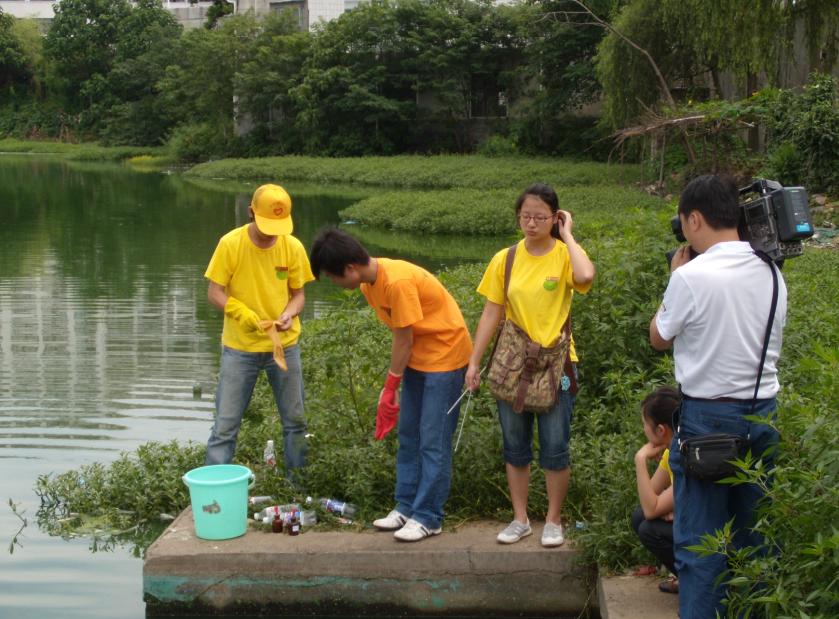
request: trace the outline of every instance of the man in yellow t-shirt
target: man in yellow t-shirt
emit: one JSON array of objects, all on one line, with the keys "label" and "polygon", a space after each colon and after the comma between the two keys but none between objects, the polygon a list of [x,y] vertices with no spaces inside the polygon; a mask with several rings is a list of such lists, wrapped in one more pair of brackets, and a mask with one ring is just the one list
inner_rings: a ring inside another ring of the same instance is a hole
[{"label": "man in yellow t-shirt", "polygon": [[[401,541],[417,541],[441,532],[444,505],[450,489],[452,457],[452,439],[459,415],[459,399],[472,346],[468,330],[457,303],[440,282],[427,270],[405,261],[371,257],[363,246],[350,235],[336,228],[327,228],[318,234],[311,247],[311,263],[316,278],[323,272],[334,283],[346,289],[360,289],[377,316],[393,333],[389,372],[377,406],[376,439],[381,440],[398,423],[398,446],[396,469],[395,508],[386,516],[373,522],[379,530],[394,530],[394,537]],[[402,384],[401,404],[397,391]]]},{"label": "man in yellow t-shirt", "polygon": [[303,405],[303,387],[299,346],[300,322],[298,317],[304,306],[304,285],[314,279],[305,251],[300,241],[292,236],[291,199],[282,187],[269,184],[259,187],[254,193],[249,210],[250,222],[227,233],[219,241],[205,274],[209,281],[208,296],[210,303],[224,312],[223,344],[219,382],[215,400],[216,418],[207,446],[206,464],[228,463],[233,459],[239,428],[260,371],[264,370],[272,389],[282,424],[285,468],[290,477],[306,463],[305,424]]}]

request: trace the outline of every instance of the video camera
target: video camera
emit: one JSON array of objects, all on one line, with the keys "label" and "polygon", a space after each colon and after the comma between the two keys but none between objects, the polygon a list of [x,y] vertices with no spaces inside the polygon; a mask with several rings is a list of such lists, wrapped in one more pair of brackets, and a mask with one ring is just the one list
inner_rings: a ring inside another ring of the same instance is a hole
[{"label": "video camera", "polygon": [[[741,212],[738,227],[740,239],[749,242],[755,251],[763,251],[780,267],[786,258],[796,257],[803,253],[803,239],[812,237],[814,233],[806,190],[802,187],[784,187],[776,181],[761,179],[757,179],[750,185],[739,190]],[[671,219],[671,228],[678,241],[686,242],[678,215]],[[665,253],[669,265],[676,250]],[[699,255],[690,247],[690,259]]]}]

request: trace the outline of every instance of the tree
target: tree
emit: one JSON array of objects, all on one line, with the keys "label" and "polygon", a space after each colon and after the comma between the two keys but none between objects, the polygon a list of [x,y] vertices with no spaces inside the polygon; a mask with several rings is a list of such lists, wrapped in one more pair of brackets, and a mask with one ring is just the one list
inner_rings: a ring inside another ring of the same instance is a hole
[{"label": "tree", "polygon": [[54,6],[55,17],[44,43],[44,55],[50,63],[50,81],[56,93],[63,97],[71,111],[80,111],[102,101],[107,94],[104,89],[105,77],[112,68],[120,35],[120,26],[132,8],[127,0],[62,0]]},{"label": "tree", "polygon": [[222,18],[232,14],[234,10],[234,5],[227,0],[213,0],[211,6],[207,9],[206,21],[204,25],[206,29],[214,29]]},{"label": "tree", "polygon": [[719,72],[729,71],[747,82],[746,93],[751,94],[757,87],[757,77],[762,74],[770,84],[778,83],[780,63],[788,57],[794,40],[792,33],[800,22],[804,24],[805,36],[812,53],[814,46],[823,51],[821,63],[835,63],[839,34],[839,5],[821,0],[760,0],[756,2],[742,2],[738,0],[718,0],[712,3],[707,0],[631,0],[611,21],[617,32],[611,32],[601,44],[597,58],[598,75],[604,88],[608,116],[614,126],[622,126],[656,104],[665,94],[667,88],[637,56],[618,32],[648,50],[659,67],[667,85],[678,85],[687,96],[707,97],[708,89],[706,74],[710,76],[715,96],[721,96]]},{"label": "tree", "polygon": [[394,12],[387,1],[375,1],[363,5],[322,26],[313,39],[310,54],[304,66],[304,79],[290,93],[298,108],[296,126],[305,138],[305,148],[312,153],[356,155],[397,150],[416,101],[405,96],[414,84],[411,76],[401,71],[402,43]]},{"label": "tree", "polygon": [[[603,27],[592,27],[587,23],[592,20],[571,0],[547,0],[543,2],[533,2],[523,16],[524,22],[521,27],[528,43],[525,49],[524,71],[529,84],[529,98],[532,102],[528,114],[540,126],[536,132],[546,147],[554,136],[549,126],[563,115],[597,99],[602,91],[596,75],[594,61],[599,43],[607,33]],[[616,3],[612,0],[592,0],[589,5],[595,14],[607,15]]]},{"label": "tree", "polygon": [[29,83],[32,94],[39,98],[44,97],[43,83],[45,72],[45,64],[43,52],[43,35],[35,19],[14,19],[12,31],[20,46],[29,76]]},{"label": "tree", "polygon": [[252,13],[227,17],[218,28],[210,30],[200,28],[186,31],[173,50],[171,61],[157,85],[163,104],[172,117],[173,123],[182,125],[174,132],[180,144],[190,151],[190,157],[224,156],[234,140],[234,79],[251,52],[252,46],[261,31],[260,24]]},{"label": "tree", "polygon": [[138,0],[121,23],[120,38],[116,41],[114,63],[107,77],[106,87],[111,103],[102,110],[101,138],[108,143],[153,145],[163,141],[174,122],[174,116],[159,95],[157,83],[162,79],[166,67],[172,60],[182,29],[172,14],[161,7],[160,0]]},{"label": "tree", "polygon": [[0,7],[0,90],[5,90],[16,84],[23,84],[30,79],[31,73],[27,65],[27,60],[21,43],[15,33],[15,18],[4,13]]},{"label": "tree", "polygon": [[300,152],[303,144],[294,125],[299,108],[290,93],[302,82],[304,61],[309,56],[312,36],[309,32],[299,32],[294,14],[289,11],[267,16],[261,24],[262,28],[235,77],[235,89],[239,98],[240,111],[248,114],[254,125],[252,133],[275,153]]},{"label": "tree", "polygon": [[[384,153],[411,150],[441,149],[462,151],[471,148],[466,131],[477,84],[483,81],[505,88],[514,81],[516,40],[508,11],[499,11],[487,0],[403,0],[393,3],[383,0],[363,5],[324,26],[314,35],[301,83],[290,91],[298,110],[297,128],[306,139],[306,148],[313,152],[340,154]],[[498,90],[492,90],[492,97],[497,99]]]}]

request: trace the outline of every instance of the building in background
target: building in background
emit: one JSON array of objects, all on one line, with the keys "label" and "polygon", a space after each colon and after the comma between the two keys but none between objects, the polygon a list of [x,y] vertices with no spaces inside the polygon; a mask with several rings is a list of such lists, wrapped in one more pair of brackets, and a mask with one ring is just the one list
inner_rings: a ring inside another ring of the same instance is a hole
[{"label": "building in background", "polygon": [[337,18],[345,12],[354,9],[362,0],[237,0],[235,13],[243,13],[251,10],[257,15],[265,15],[273,12],[290,11],[294,13],[301,30],[312,30],[318,23],[331,21]]},{"label": "building in background", "polygon": [[[0,8],[5,13],[14,17],[22,19],[26,18],[49,22],[54,18],[53,4],[56,4],[55,0],[0,0]],[[207,10],[213,2],[203,0],[191,3],[187,0],[163,0],[162,6],[174,15],[180,24],[187,28],[202,27],[206,21]]]},{"label": "building in background", "polygon": [[[319,23],[334,20],[346,11],[351,10],[364,0],[236,0],[233,4],[235,13],[244,13],[252,10],[257,16],[287,10],[294,12],[301,30],[311,30]],[[185,28],[202,27],[206,21],[207,10],[213,3],[205,0],[194,2],[186,0],[164,0],[161,5],[173,14]],[[30,18],[38,20],[51,21],[54,17],[53,5],[55,0],[0,0],[0,8],[5,13],[17,18]]]}]

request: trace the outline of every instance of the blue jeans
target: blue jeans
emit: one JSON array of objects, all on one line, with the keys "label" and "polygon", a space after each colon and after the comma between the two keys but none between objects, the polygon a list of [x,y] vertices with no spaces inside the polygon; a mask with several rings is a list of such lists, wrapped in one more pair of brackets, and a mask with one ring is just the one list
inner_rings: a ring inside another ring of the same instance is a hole
[{"label": "blue jeans", "polygon": [[399,444],[397,453],[395,498],[397,503],[396,508],[401,514],[414,519],[430,529],[440,528],[443,518],[443,508],[450,490],[452,465],[452,439],[459,417],[459,403],[448,415],[447,413],[461,394],[464,385],[465,367],[457,370],[442,372],[422,372],[407,367],[402,380],[401,407],[398,429]]},{"label": "blue jeans", "polygon": [[[751,452],[756,457],[762,457],[771,468],[774,453],[765,454],[766,449],[777,445],[779,438],[778,432],[767,424],[749,421],[744,418],[748,414],[752,403],[709,401],[684,399],[679,414],[678,433],[674,436],[670,451],[670,464],[674,479],[674,539],[676,566],[679,578],[679,610],[681,619],[712,619],[717,611],[725,617],[725,611],[721,601],[725,598],[725,587],[716,585],[715,580],[727,570],[726,557],[719,555],[701,557],[688,550],[687,546],[699,544],[702,535],[720,530],[733,518],[734,546],[738,548],[762,544],[762,537],[750,529],[754,522],[756,504],[763,494],[755,485],[732,486],[686,477],[678,446],[678,440],[711,433],[727,433],[749,438]],[[766,419],[773,419],[777,401],[772,398],[756,401],[755,414]]]},{"label": "blue jeans", "polygon": [[285,348],[285,357],[289,370],[283,373],[273,360],[272,353],[253,353],[223,347],[219,380],[215,401],[216,414],[214,426],[208,441],[205,464],[228,464],[233,458],[238,434],[242,419],[250,400],[260,371],[264,369],[269,383],[273,392],[283,429],[283,447],[286,472],[306,466],[306,426],[303,407],[304,395],[299,345]]},{"label": "blue jeans", "polygon": [[534,417],[537,421],[540,453],[539,460],[541,467],[548,470],[561,470],[569,467],[571,463],[569,446],[571,421],[575,398],[569,391],[563,391],[560,387],[554,407],[547,412],[535,414],[526,410],[521,413],[515,413],[510,403],[501,400],[497,400],[503,438],[503,453],[505,462],[517,467],[529,466],[533,458],[532,444]]}]

